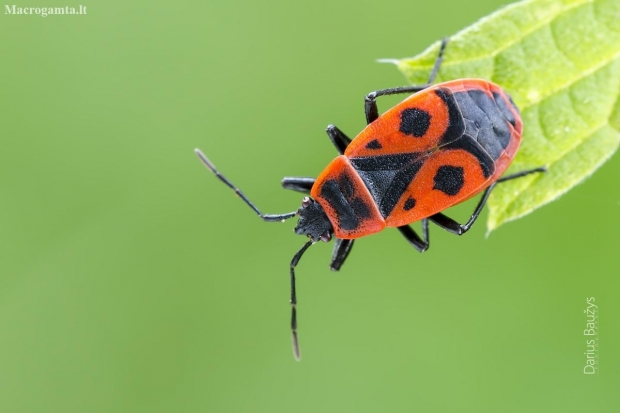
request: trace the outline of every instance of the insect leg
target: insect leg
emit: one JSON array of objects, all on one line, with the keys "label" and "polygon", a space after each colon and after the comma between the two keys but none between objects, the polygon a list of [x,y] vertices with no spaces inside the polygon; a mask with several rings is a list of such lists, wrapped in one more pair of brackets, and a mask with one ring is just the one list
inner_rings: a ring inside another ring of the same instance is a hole
[{"label": "insect leg", "polygon": [[283,188],[303,193],[309,194],[313,185],[316,180],[315,178],[305,177],[284,177],[281,182]]},{"label": "insect leg", "polygon": [[350,239],[344,239],[336,238],[332,256],[330,264],[330,269],[333,271],[339,271],[349,254],[353,246],[354,240]]},{"label": "insect leg", "polygon": [[441,42],[439,51],[434,63],[432,70],[426,85],[429,86],[434,82],[440,68],[443,62],[443,55],[446,47],[449,41],[449,37],[444,37]]},{"label": "insect leg", "polygon": [[314,243],[310,240],[295,254],[291,262],[290,267],[291,296],[290,301],[292,310],[291,317],[292,342],[294,357],[298,362],[301,358],[297,333],[297,319],[296,308],[297,302],[296,293],[295,268],[304,252]]},{"label": "insect leg", "polygon": [[262,220],[269,222],[283,221],[294,217],[297,213],[296,211],[283,214],[264,214],[243,194],[244,193],[219,172],[211,162],[198,148],[194,150],[201,161],[209,170],[215,174],[218,179],[219,179],[234,191],[236,195],[240,197]]},{"label": "insect leg", "polygon": [[497,183],[503,182],[518,178],[534,173],[543,173],[547,172],[547,168],[545,167],[540,167],[529,170],[522,171],[514,174],[505,176],[498,179],[496,182]]},{"label": "insect leg", "polygon": [[487,201],[493,188],[499,183],[522,177],[532,173],[546,172],[545,166],[533,169],[524,171],[503,177],[499,179],[487,188],[484,192],[469,221],[465,224],[461,224],[441,213],[430,216],[428,219],[437,225],[449,232],[459,235],[463,234],[469,230],[478,217]]},{"label": "insect leg", "polygon": [[428,223],[428,219],[424,219],[421,221],[422,227],[422,238],[408,225],[398,227],[398,229],[408,242],[419,252],[425,252],[429,248],[430,244]]},{"label": "insect leg", "polygon": [[334,125],[328,125],[326,129],[327,134],[339,153],[342,155],[351,141],[347,136]]},{"label": "insect leg", "polygon": [[370,124],[379,117],[376,101],[376,97],[383,96],[404,93],[414,93],[425,89],[433,83],[436,77],[443,60],[443,54],[448,42],[448,38],[443,38],[441,43],[439,52],[433,67],[427,83],[423,85],[415,85],[391,88],[375,91],[368,94],[365,98],[365,110],[367,123]]}]

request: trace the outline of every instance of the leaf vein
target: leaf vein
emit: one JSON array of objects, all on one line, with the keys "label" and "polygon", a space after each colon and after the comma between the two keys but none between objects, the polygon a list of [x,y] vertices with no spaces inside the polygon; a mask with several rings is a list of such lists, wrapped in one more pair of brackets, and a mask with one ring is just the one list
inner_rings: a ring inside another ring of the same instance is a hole
[{"label": "leaf vein", "polygon": [[548,93],[540,95],[538,99],[531,101],[521,106],[524,108],[537,104],[548,98],[553,96],[562,91],[569,88],[574,84],[600,70],[604,68],[615,61],[616,59],[620,58],[620,51],[611,56],[609,59],[605,59],[600,63],[587,70],[579,72],[581,73],[563,84],[563,85]]}]

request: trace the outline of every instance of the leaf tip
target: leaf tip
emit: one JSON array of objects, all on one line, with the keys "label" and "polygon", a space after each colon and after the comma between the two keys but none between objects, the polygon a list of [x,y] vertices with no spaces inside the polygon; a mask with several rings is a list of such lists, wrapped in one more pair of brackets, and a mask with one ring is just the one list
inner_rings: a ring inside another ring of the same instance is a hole
[{"label": "leaf tip", "polygon": [[401,60],[402,59],[390,58],[381,58],[374,60],[378,63],[387,64],[393,64],[397,66],[400,64]]}]

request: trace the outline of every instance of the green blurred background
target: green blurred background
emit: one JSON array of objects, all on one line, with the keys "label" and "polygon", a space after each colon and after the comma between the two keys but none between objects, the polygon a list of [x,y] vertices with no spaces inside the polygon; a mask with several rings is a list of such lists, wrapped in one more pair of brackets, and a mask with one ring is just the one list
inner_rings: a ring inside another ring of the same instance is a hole
[{"label": "green blurred background", "polygon": [[[620,157],[615,156],[591,178],[556,202],[485,237],[484,220],[462,239],[432,227],[432,249],[420,256],[392,230],[359,241],[339,274],[327,270],[332,245],[318,245],[308,251],[298,268],[299,319],[303,362],[295,363],[290,350],[288,263],[305,240],[292,234],[293,222],[266,225],[199,164],[192,150],[198,146],[267,213],[296,210],[302,195],[280,189],[282,176],[316,176],[336,154],[323,130],[331,122],[353,137],[364,126],[363,97],[369,91],[403,84],[403,78],[393,66],[374,63],[377,58],[410,56],[502,6],[502,0],[428,2],[419,0],[285,2],[274,0],[236,2],[222,0],[157,2],[89,2],[86,16],[10,16],[0,12],[0,123],[0,412],[458,412],[612,412],[620,405],[620,343],[618,261],[620,218]],[[600,309],[600,370],[593,376],[584,375],[586,297],[594,297]],[[454,209],[451,215],[464,220],[473,207],[472,202]],[[44,0],[22,6],[65,6]],[[385,98],[380,109],[398,101]]]}]

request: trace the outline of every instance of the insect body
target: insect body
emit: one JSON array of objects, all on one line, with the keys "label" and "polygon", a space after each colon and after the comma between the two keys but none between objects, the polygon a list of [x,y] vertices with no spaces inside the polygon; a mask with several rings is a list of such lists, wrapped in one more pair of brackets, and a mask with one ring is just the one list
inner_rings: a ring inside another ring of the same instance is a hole
[{"label": "insect body", "polygon": [[522,126],[518,111],[508,96],[495,84],[480,79],[464,79],[438,84],[411,96],[369,124],[348,146],[342,155],[336,158],[318,177],[311,190],[312,197],[321,204],[331,222],[336,238],[353,239],[380,231],[387,227],[400,227],[432,216],[479,193],[497,180],[510,164],[520,143]]},{"label": "insect body", "polygon": [[[265,215],[237,188],[217,171],[214,165],[197,149],[197,154],[206,166],[231,188],[265,221],[281,221],[299,215],[295,233],[309,237],[309,241],[294,256],[290,266],[293,346],[295,358],[300,358],[297,334],[295,268],[300,258],[310,245],[320,240],[326,242],[336,237],[330,268],[339,270],[350,252],[355,239],[378,232],[388,227],[395,227],[416,250],[423,252],[429,248],[428,221],[450,232],[460,235],[466,232],[476,220],[496,184],[546,169],[539,168],[501,177],[512,161],[520,144],[522,124],[518,109],[507,94],[497,85],[482,79],[460,79],[431,86],[442,60],[442,54],[446,44],[444,39],[428,83],[421,86],[408,86],[372,92],[365,97],[365,109],[368,126],[352,141],[335,126],[329,125],[326,132],[341,155],[333,160],[317,178],[287,177],[282,180],[283,187],[312,195],[303,199],[301,207],[296,211],[279,215]],[[441,212],[482,192],[482,196],[468,223],[460,224]],[[376,102],[376,97],[398,93],[415,93],[379,117]],[[418,221],[422,222],[422,236],[418,235],[408,224]]]}]

